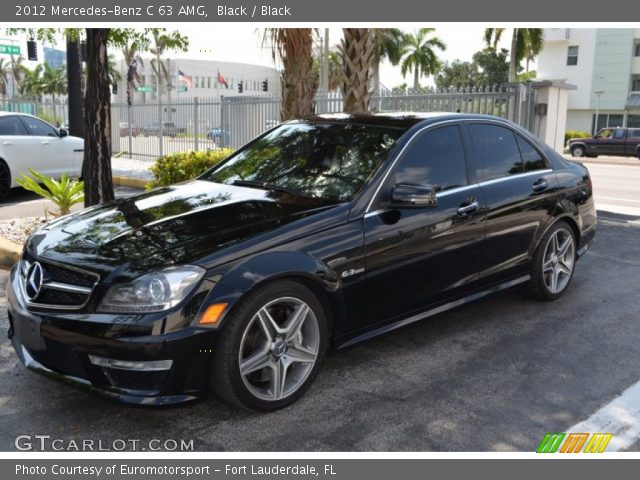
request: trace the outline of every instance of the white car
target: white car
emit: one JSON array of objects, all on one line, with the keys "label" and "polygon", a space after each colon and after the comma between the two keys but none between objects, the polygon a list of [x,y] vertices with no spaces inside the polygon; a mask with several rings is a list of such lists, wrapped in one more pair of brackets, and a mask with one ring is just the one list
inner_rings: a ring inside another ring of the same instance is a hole
[{"label": "white car", "polygon": [[4,198],[9,194],[10,189],[17,186],[16,179],[29,173],[27,169],[31,168],[49,177],[59,178],[63,173],[67,173],[71,176],[80,176],[83,158],[84,142],[82,138],[69,136],[66,130],[56,128],[38,118],[31,115],[9,112],[0,112],[0,198]]}]

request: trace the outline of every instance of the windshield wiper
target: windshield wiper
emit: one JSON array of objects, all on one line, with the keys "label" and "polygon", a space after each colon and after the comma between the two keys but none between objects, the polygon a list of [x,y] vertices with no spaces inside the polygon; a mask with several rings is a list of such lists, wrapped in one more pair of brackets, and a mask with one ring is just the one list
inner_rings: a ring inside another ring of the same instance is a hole
[{"label": "windshield wiper", "polygon": [[258,188],[266,190],[271,191],[282,193],[286,193],[295,196],[305,196],[300,192],[277,185],[266,182],[246,180],[234,180],[232,184],[239,186],[244,186],[254,188]]}]

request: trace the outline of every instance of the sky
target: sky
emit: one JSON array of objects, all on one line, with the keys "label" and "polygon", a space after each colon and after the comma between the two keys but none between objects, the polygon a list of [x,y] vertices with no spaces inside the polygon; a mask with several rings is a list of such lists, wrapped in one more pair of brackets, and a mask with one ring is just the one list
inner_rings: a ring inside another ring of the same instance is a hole
[{"label": "sky", "polygon": [[[190,25],[180,29],[181,33],[188,36],[190,40],[190,47],[188,53],[179,55],[188,58],[248,63],[270,66],[274,65],[270,49],[261,45],[261,33],[253,25],[211,24],[204,25]],[[484,30],[483,26],[465,24],[464,26],[449,25],[437,28],[435,34],[441,38],[447,46],[447,50],[439,55],[442,59],[450,62],[456,59],[469,62],[474,53],[484,47],[483,38]],[[411,86],[414,77],[410,74],[404,80],[399,66],[395,67],[388,63],[381,65],[381,81],[384,86],[391,88],[405,82]],[[341,28],[329,28],[330,45],[336,45],[342,36]],[[499,47],[509,48],[508,31],[503,38]],[[432,84],[432,80],[422,79],[423,84]]]},{"label": "sky", "polygon": [[[253,25],[240,25],[215,23],[179,25],[179,31],[190,39],[190,47],[186,53],[168,53],[165,57],[174,58],[178,57],[255,64],[266,66],[274,66],[270,49],[261,45],[261,32]],[[470,61],[475,52],[484,48],[483,35],[485,26],[474,24],[446,24],[437,27],[435,33],[447,45],[447,49],[439,54],[440,58],[450,62],[454,60]],[[399,66],[393,66],[387,62],[381,65],[381,83],[389,89],[406,82],[410,86],[414,79],[410,72],[405,79],[401,75]],[[342,37],[341,28],[329,28],[330,45],[336,45]],[[499,47],[509,48],[509,32],[506,32]],[[433,78],[423,78],[420,82],[424,85],[433,85]],[[167,29],[173,30],[175,25],[166,25]],[[57,48],[65,49],[63,41]],[[32,62],[26,62],[29,67],[33,68]],[[411,28],[400,28],[411,32]],[[111,52],[120,57],[119,52]]]}]

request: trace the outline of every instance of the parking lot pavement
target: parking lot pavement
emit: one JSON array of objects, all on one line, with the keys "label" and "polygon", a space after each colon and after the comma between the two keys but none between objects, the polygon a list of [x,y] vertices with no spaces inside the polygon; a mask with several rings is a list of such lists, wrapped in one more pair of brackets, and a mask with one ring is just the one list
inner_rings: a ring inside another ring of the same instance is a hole
[{"label": "parking lot pavement", "polygon": [[[255,414],[237,410],[214,398],[175,408],[155,409],[118,405],[26,370],[18,361],[6,336],[8,324],[4,303],[0,307],[0,450],[14,450],[15,436],[44,434],[69,440],[94,439],[110,446],[114,439],[193,439],[195,450],[222,451],[488,451],[534,451],[546,432],[561,432],[586,419],[640,379],[640,351],[638,347],[640,299],[634,279],[640,279],[640,223],[630,223],[631,217],[603,213],[594,246],[579,263],[571,288],[559,301],[543,303],[528,299],[518,289],[502,293],[329,356],[315,384],[299,402],[282,411],[269,414]],[[7,273],[0,271],[0,284],[5,285]],[[640,450],[638,441],[629,448]]]}]

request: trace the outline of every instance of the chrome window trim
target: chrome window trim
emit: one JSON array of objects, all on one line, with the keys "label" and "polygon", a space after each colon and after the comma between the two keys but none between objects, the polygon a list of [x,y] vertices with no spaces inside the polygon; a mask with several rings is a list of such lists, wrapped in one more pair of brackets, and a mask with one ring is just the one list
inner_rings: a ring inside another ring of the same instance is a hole
[{"label": "chrome window trim", "polygon": [[529,176],[542,175],[553,173],[553,169],[546,169],[542,170],[538,170],[500,177],[493,179],[487,180],[477,183],[481,187],[507,181],[514,179],[525,178]]},{"label": "chrome window trim", "polygon": [[[414,143],[415,139],[424,132],[441,126],[452,125],[461,125],[471,123],[491,124],[508,128],[514,132],[514,134],[520,134],[504,119],[461,118],[442,121],[430,124],[423,127],[416,131],[400,151],[389,167],[380,181],[365,209],[364,219],[368,217],[369,213],[374,214],[384,210],[377,210],[373,212],[369,212],[380,191],[382,186],[386,181],[390,173],[393,169],[398,161],[404,154],[407,148]],[[552,168],[543,171],[525,172],[524,174],[520,174],[503,177],[465,186],[460,188],[476,186],[486,184],[495,180],[506,180],[528,174],[547,172],[553,172]],[[441,193],[453,192],[459,189],[452,189]],[[543,155],[544,160],[548,163],[548,159]]]}]

